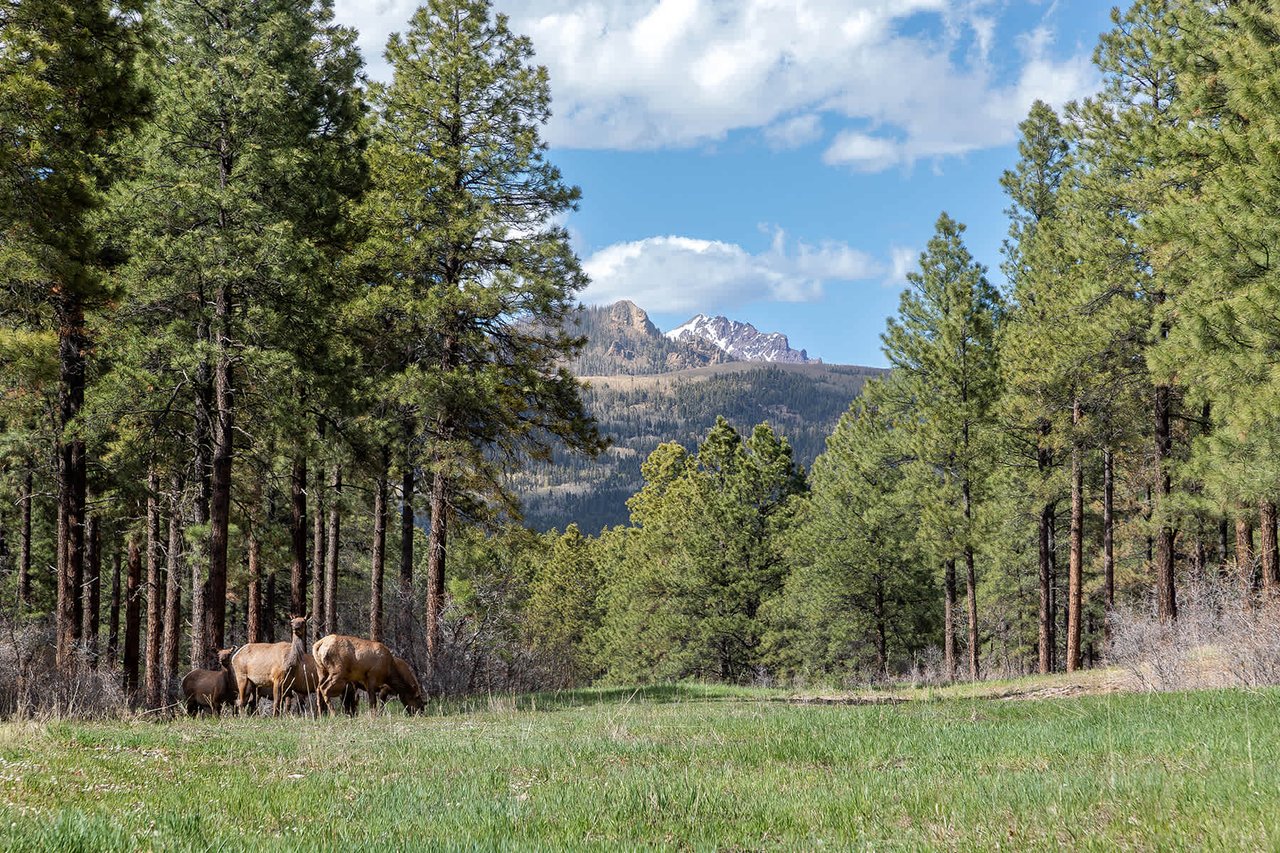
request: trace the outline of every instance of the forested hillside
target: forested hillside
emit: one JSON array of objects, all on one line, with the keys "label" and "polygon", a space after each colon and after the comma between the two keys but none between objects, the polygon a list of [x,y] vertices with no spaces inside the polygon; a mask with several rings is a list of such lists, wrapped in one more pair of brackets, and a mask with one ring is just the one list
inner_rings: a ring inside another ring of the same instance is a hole
[{"label": "forested hillside", "polygon": [[880,369],[831,365],[771,365],[738,362],[651,376],[590,376],[584,396],[588,411],[598,420],[601,433],[614,440],[610,449],[594,460],[559,452],[551,464],[533,465],[515,479],[525,510],[525,522],[535,529],[563,528],[573,522],[586,532],[625,522],[628,518],[626,500],[643,485],[640,464],[662,441],[677,441],[692,450],[721,415],[742,429],[766,421],[791,441],[798,462],[807,468],[822,450],[827,436],[867,379],[884,374]]}]

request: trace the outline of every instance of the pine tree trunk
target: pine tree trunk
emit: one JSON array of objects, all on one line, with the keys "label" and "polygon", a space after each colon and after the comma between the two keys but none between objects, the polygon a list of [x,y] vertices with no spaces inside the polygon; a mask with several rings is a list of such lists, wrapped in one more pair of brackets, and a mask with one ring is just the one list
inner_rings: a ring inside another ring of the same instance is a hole
[{"label": "pine tree trunk", "polygon": [[59,528],[58,599],[58,620],[55,658],[58,671],[70,673],[75,667],[83,617],[82,590],[84,569],[85,521],[87,498],[87,464],[84,439],[68,433],[84,402],[88,341],[84,326],[83,305],[74,290],[68,288],[57,303],[59,334],[60,379],[57,430],[58,435],[60,524]]},{"label": "pine tree trunk", "polygon": [[145,654],[145,694],[148,707],[157,709],[163,705],[164,684],[160,668],[162,629],[162,600],[163,590],[161,574],[159,490],[159,478],[154,469],[149,473],[148,481],[146,558],[147,564],[146,595],[147,603],[147,620]]},{"label": "pine tree trunk", "polygon": [[957,590],[956,567],[954,558],[948,558],[944,564],[944,661],[948,682],[954,682],[956,677],[957,661],[955,638],[955,619],[957,600]]},{"label": "pine tree trunk", "polygon": [[1221,572],[1224,577],[1229,573],[1229,540],[1230,536],[1228,519],[1224,516],[1218,519],[1217,532],[1217,559]]},{"label": "pine tree trunk", "polygon": [[306,513],[307,507],[306,494],[307,472],[307,463],[305,457],[299,456],[293,462],[290,481],[291,493],[291,510],[290,523],[291,545],[290,598],[290,617],[307,616],[306,588],[307,548]]},{"label": "pine tree trunk", "polygon": [[142,571],[142,554],[136,535],[131,533],[128,544],[127,577],[124,602],[125,614],[123,662],[125,691],[131,694],[137,689],[139,680],[139,662],[141,599],[140,590]]},{"label": "pine tree trunk", "polygon": [[118,546],[113,554],[113,567],[111,593],[108,618],[108,640],[106,652],[106,660],[108,668],[114,668],[119,660],[119,633],[121,618],[121,609],[122,601],[121,596],[122,570],[121,555]]},{"label": "pine tree trunk", "polygon": [[218,359],[215,365],[214,386],[215,409],[212,490],[210,517],[208,585],[205,592],[204,643],[205,668],[216,669],[217,653],[225,644],[227,574],[232,481],[234,450],[233,395],[229,340],[227,336],[230,322],[230,298],[226,285],[218,289],[215,309],[219,322]]},{"label": "pine tree trunk", "polygon": [[340,539],[342,474],[340,466],[334,465],[332,479],[332,494],[330,499],[329,520],[327,535],[327,550],[324,575],[324,623],[327,633],[336,633],[338,629],[336,600],[340,549]]},{"label": "pine tree trunk", "polygon": [[397,642],[403,654],[408,653],[412,646],[412,642],[413,570],[415,515],[413,505],[415,480],[413,466],[408,464],[404,473],[402,483],[400,571],[398,596],[399,600],[397,609],[398,619]]},{"label": "pine tree trunk", "polygon": [[1242,587],[1243,599],[1246,603],[1251,601],[1256,588],[1256,571],[1254,563],[1253,544],[1253,530],[1251,520],[1247,515],[1242,514],[1236,518],[1235,529],[1236,540],[1235,549],[1235,556],[1237,573]]},{"label": "pine tree trunk", "polygon": [[889,675],[889,665],[887,653],[887,614],[886,599],[883,580],[878,576],[875,580],[875,605],[877,668],[878,672],[887,679]]},{"label": "pine tree trunk", "polygon": [[18,582],[19,600],[22,610],[29,609],[32,603],[31,586],[33,477],[29,468],[24,477],[20,498],[21,506],[20,548],[19,561],[19,578]]},{"label": "pine tree trunk", "polygon": [[[1078,437],[1074,437],[1072,446],[1071,521],[1069,556],[1068,599],[1068,625],[1066,669],[1069,673],[1078,670],[1082,664],[1081,635],[1083,607],[1083,533],[1084,521],[1083,470],[1083,452]],[[1082,419],[1082,409],[1078,398],[1073,404],[1073,426],[1077,427]]]},{"label": "pine tree trunk", "polygon": [[[976,580],[974,552],[970,537],[972,537],[972,501],[970,484],[967,477],[962,482],[962,496],[966,535],[966,543],[964,549],[964,555],[966,570],[966,592],[968,623],[969,664],[970,678],[973,682],[979,679],[979,636],[977,620],[976,593]],[[968,442],[966,430],[966,447]]]},{"label": "pine tree trunk", "polygon": [[323,480],[324,475],[323,466],[317,464],[314,476],[313,504],[312,508],[313,518],[311,561],[311,577],[312,597],[311,608],[317,639],[326,633],[324,592],[325,594],[324,573],[326,550],[326,523],[325,516],[327,497]]},{"label": "pine tree trunk", "polygon": [[1162,518],[1155,545],[1155,577],[1158,615],[1161,620],[1175,620],[1177,613],[1174,562],[1174,550],[1176,533],[1165,514],[1169,512],[1172,493],[1172,478],[1169,470],[1172,454],[1172,434],[1170,421],[1172,404],[1172,395],[1169,386],[1157,385],[1155,392],[1155,436],[1158,470],[1158,501],[1156,509]]},{"label": "pine tree trunk", "polygon": [[1057,665],[1058,639],[1059,633],[1057,628],[1058,620],[1058,590],[1056,520],[1056,505],[1054,505],[1048,520],[1050,591],[1050,630],[1051,670],[1056,671]]},{"label": "pine tree trunk", "polygon": [[1104,583],[1104,654],[1109,647],[1112,615],[1115,604],[1115,564],[1114,541],[1114,455],[1109,447],[1104,450],[1103,480],[1103,561]]},{"label": "pine tree trunk", "polygon": [[275,632],[276,614],[276,576],[273,571],[267,578],[264,626],[265,641],[273,644],[276,640]]},{"label": "pine tree trunk", "polygon": [[384,452],[381,469],[376,480],[374,498],[374,520],[370,580],[370,639],[377,642],[382,642],[383,588],[385,565],[387,514],[387,469],[386,456]]},{"label": "pine tree trunk", "polygon": [[1277,548],[1277,508],[1275,503],[1270,501],[1262,501],[1259,508],[1260,524],[1260,536],[1259,545],[1261,560],[1261,585],[1264,596],[1269,600],[1280,593],[1280,553]]},{"label": "pine tree trunk", "polygon": [[[212,500],[212,457],[214,408],[213,365],[206,357],[198,367],[196,380],[197,396],[197,414],[194,423],[199,490],[193,513],[193,523],[199,529],[209,524]],[[192,668],[204,667],[203,639],[205,635],[205,576],[207,572],[207,548],[190,557],[191,583],[189,662]],[[212,349],[214,343],[210,325],[206,322],[201,322],[197,335],[208,349]],[[200,292],[202,302],[207,296]]]},{"label": "pine tree trunk", "polygon": [[183,580],[183,572],[181,559],[183,539],[181,520],[182,479],[176,472],[171,479],[169,500],[168,545],[166,570],[165,610],[163,620],[162,681],[166,691],[166,702],[170,698],[168,693],[177,674],[181,628],[181,592]]},{"label": "pine tree trunk", "polygon": [[433,475],[430,503],[430,522],[427,569],[426,634],[429,677],[434,678],[440,650],[441,630],[441,615],[443,610],[445,589],[444,580],[448,518],[447,483],[444,472],[437,470]]},{"label": "pine tree trunk", "polygon": [[87,542],[85,591],[82,632],[89,663],[92,668],[97,668],[99,656],[100,601],[101,593],[101,525],[97,515],[89,515],[87,522],[86,538]]},{"label": "pine tree trunk", "polygon": [[262,608],[261,595],[261,546],[255,531],[251,530],[248,537],[247,557],[248,563],[247,628],[247,643],[261,643],[262,634],[261,629]]},{"label": "pine tree trunk", "polygon": [[1039,561],[1040,581],[1039,632],[1039,672],[1044,675],[1054,670],[1054,618],[1052,610],[1052,589],[1053,579],[1051,561],[1051,530],[1054,505],[1050,503],[1042,507],[1039,520]]}]

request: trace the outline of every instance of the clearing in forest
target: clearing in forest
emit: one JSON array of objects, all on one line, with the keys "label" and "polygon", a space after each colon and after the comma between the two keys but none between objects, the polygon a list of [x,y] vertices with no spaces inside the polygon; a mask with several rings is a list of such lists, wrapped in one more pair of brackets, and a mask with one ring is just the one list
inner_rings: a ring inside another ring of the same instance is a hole
[{"label": "clearing in forest", "polygon": [[1280,690],[1228,690],[1159,694],[1111,693],[1031,702],[945,696],[877,705],[798,704],[783,692],[677,685],[660,688],[574,691],[447,706],[419,718],[181,720],[176,722],[0,723],[0,847],[7,849],[312,849],[322,847],[610,848],[652,846],[806,849],[843,847],[1273,849],[1280,844]]}]

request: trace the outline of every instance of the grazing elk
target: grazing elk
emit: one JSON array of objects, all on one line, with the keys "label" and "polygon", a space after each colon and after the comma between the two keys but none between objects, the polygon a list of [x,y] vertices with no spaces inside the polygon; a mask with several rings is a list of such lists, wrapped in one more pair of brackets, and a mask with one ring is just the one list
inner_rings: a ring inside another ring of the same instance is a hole
[{"label": "grazing elk", "polygon": [[218,670],[195,669],[188,673],[181,682],[181,689],[186,701],[186,711],[189,716],[195,716],[202,710],[207,710],[220,717],[222,705],[234,702],[236,695],[236,679],[232,664],[235,648],[219,650],[218,661],[220,666]]},{"label": "grazing elk", "polygon": [[380,700],[385,698],[384,689],[402,698],[407,709],[420,710],[422,706],[420,688],[408,665],[401,661],[403,670],[388,647],[382,643],[352,636],[328,635],[313,644],[313,653],[322,674],[322,680],[318,692],[322,709],[332,712],[332,698],[342,695],[344,710],[351,716],[357,711],[356,688],[362,688],[368,694],[371,712],[376,712]]},{"label": "grazing elk", "polygon": [[393,669],[380,691],[380,698],[384,703],[391,695],[395,695],[401,702],[409,715],[420,713],[424,707],[424,701],[420,685],[416,676],[407,661],[399,657],[393,657]]},{"label": "grazing elk", "polygon": [[320,682],[319,668],[314,657],[307,653],[304,641],[307,617],[295,617],[290,624],[293,636],[291,642],[246,644],[234,656],[232,661],[235,672],[237,691],[236,707],[253,710],[261,691],[270,688],[273,702],[272,716],[279,716],[285,699],[292,696],[302,699],[316,691]]}]

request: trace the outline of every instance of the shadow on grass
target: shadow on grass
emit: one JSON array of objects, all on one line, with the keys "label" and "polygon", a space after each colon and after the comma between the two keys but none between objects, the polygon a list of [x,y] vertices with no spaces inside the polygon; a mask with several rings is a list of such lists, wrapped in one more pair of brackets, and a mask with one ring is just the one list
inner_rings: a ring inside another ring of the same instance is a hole
[{"label": "shadow on grass", "polygon": [[720,685],[694,684],[663,684],[661,685],[581,688],[531,693],[497,693],[450,699],[438,700],[430,706],[428,713],[442,716],[490,711],[537,711],[550,712],[602,705],[623,705],[633,703],[660,704],[758,699],[765,695],[763,690]]}]

